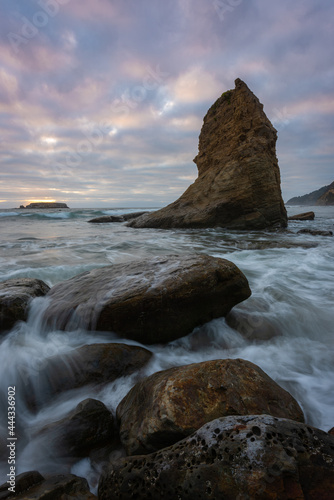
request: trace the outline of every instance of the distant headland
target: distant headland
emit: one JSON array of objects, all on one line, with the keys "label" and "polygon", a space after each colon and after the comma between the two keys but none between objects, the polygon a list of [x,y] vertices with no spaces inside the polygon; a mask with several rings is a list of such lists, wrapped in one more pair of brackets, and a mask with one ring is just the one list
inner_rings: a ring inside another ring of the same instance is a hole
[{"label": "distant headland", "polygon": [[308,194],[301,196],[294,197],[287,201],[287,205],[324,205],[322,206],[334,205],[334,181],[329,185],[321,188]]},{"label": "distant headland", "polygon": [[25,207],[22,205],[18,208],[25,209],[54,209],[69,208],[66,203],[50,202],[33,202],[35,203],[31,203]]}]

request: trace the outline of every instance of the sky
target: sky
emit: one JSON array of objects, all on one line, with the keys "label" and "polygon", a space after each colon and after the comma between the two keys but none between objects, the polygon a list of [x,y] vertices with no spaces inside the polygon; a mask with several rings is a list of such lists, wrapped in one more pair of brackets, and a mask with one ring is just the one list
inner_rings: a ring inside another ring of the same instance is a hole
[{"label": "sky", "polygon": [[198,138],[205,114],[222,92],[234,88],[234,80],[241,77],[264,105],[264,110],[278,132],[277,153],[281,174],[283,200],[308,193],[334,181],[334,57],[334,0],[189,0],[1,0],[0,12],[0,208],[10,208],[36,201],[64,201],[71,207],[159,207],[176,200],[197,177],[197,167],[192,161],[198,150]]}]

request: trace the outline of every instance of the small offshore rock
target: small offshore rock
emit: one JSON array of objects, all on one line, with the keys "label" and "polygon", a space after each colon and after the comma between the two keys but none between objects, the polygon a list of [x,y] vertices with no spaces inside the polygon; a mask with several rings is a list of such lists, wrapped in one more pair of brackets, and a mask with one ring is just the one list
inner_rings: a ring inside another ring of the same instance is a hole
[{"label": "small offshore rock", "polygon": [[121,216],[117,216],[105,215],[107,216],[103,216],[92,219],[87,222],[92,223],[103,223],[120,222],[124,222],[124,218]]},{"label": "small offshore rock", "polygon": [[269,414],[277,417],[288,418],[298,421],[304,421],[303,413],[297,401],[257,366],[251,362],[240,359],[224,359],[191,364],[158,372],[138,382],[123,399],[117,409],[117,419],[119,423],[121,440],[128,455],[146,454],[173,444],[196,430],[207,422],[219,417],[230,415]]},{"label": "small offshore rock", "polygon": [[98,217],[90,220],[87,222],[94,223],[105,223],[118,222],[122,222],[130,220],[143,215],[147,213],[147,211],[140,211],[142,212],[137,212],[129,213],[117,216],[109,215]]},{"label": "small offshore rock", "polygon": [[171,446],[152,454],[124,458],[109,465],[103,472],[99,483],[98,496],[99,500],[115,500],[133,498],[140,500],[166,498],[188,500],[213,498],[231,500],[240,499],[283,500],[330,500],[334,498],[334,437],[320,430],[292,420],[273,417],[266,415],[220,417],[205,425],[188,437]]},{"label": "small offshore rock", "polygon": [[31,299],[46,295],[50,288],[49,286],[39,279],[25,278],[20,278],[16,279],[10,279],[0,283],[0,330],[7,330],[12,328],[17,321],[24,321],[27,319],[28,307]]},{"label": "small offshore rock", "polygon": [[333,232],[331,231],[316,230],[310,229],[302,229],[298,231],[298,234],[309,234],[315,236],[333,236]]},{"label": "small offshore rock", "polygon": [[172,255],[125,263],[92,270],[56,285],[48,292],[49,305],[44,314],[47,323],[58,329],[72,330],[81,327],[90,330],[111,331],[125,338],[132,339],[145,344],[165,343],[191,333],[194,328],[215,318],[224,316],[238,303],[248,298],[251,294],[247,280],[243,273],[230,261],[205,255]]},{"label": "small offshore rock", "polygon": [[291,221],[299,221],[314,220],[315,217],[315,213],[312,211],[298,214],[288,217],[288,220]]}]

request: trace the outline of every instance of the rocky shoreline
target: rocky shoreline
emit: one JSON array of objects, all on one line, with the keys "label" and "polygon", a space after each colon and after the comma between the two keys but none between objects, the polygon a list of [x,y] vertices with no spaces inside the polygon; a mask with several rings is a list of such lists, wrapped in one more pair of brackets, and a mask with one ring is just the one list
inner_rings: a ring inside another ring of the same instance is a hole
[{"label": "rocky shoreline", "polygon": [[[35,431],[35,439],[49,442],[47,453],[70,465],[83,457],[97,457],[102,468],[98,492],[99,499],[150,498],[237,498],[243,495],[248,498],[313,499],[331,498],[334,494],[334,436],[304,423],[303,412],[296,400],[253,363],[240,359],[219,359],[168,369],[143,378],[139,370],[150,361],[152,354],[148,348],[114,343],[83,346],[64,356],[52,356],[40,372],[40,398],[33,396],[33,380],[25,379],[26,405],[37,413],[56,394],[92,384],[97,387],[130,373],[138,373],[138,381],[119,404],[115,416],[101,401],[90,399],[83,401],[64,418]],[[124,338],[136,338],[144,343],[163,342],[191,333],[194,327],[215,317],[226,315],[235,304],[247,299],[250,294],[248,283],[241,271],[229,261],[202,255],[159,258],[94,270],[49,288],[38,280],[31,280],[31,297],[43,294],[50,301],[43,317],[54,327],[75,331],[78,326],[114,331],[119,319],[122,329],[117,332]],[[42,476],[33,470],[18,477],[18,495],[12,496],[4,484],[0,489],[0,498],[44,499],[47,490],[55,499],[67,494],[72,498],[95,499],[84,479],[73,476]],[[1,318],[14,318],[5,310],[6,286],[9,297],[15,292],[7,306],[15,305],[16,321],[25,320],[29,303],[28,297],[29,279],[8,281],[2,284]],[[109,460],[116,453],[122,458]],[[21,290],[20,307],[16,304]]]}]

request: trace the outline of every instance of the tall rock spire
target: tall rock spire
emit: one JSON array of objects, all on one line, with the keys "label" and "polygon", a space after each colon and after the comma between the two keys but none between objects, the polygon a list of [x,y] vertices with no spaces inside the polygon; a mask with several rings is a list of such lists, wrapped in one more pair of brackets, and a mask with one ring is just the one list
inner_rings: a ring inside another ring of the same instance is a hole
[{"label": "tall rock spire", "polygon": [[159,228],[188,227],[192,228],[223,227],[234,229],[262,229],[275,226],[282,227],[287,226],[287,215],[282,198],[280,184],[280,173],[276,153],[277,132],[263,111],[263,105],[242,80],[236,79],[234,89],[223,93],[211,107],[205,116],[199,139],[199,152],[194,160],[198,168],[198,177],[179,199],[162,209],[135,219],[128,224],[132,227],[155,227]]}]

